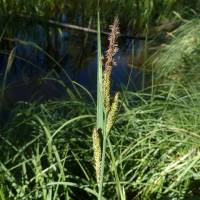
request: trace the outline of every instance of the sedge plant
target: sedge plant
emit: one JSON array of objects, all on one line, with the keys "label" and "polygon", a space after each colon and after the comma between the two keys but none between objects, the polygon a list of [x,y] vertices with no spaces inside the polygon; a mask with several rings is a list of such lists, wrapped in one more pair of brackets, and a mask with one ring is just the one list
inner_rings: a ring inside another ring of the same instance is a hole
[{"label": "sedge plant", "polygon": [[[101,47],[100,29],[100,25],[99,12],[98,14],[98,26],[97,24],[98,30],[98,57],[97,92],[97,119],[96,128],[93,129],[93,143],[94,159],[94,163],[96,174],[96,179],[98,184],[99,190],[99,194],[98,199],[101,200],[102,198],[104,170],[106,150],[108,134],[110,131],[115,119],[118,108],[119,100],[119,91],[115,94],[112,103],[111,100],[110,92],[111,84],[111,74],[113,65],[115,65],[114,56],[118,50],[118,46],[116,42],[119,35],[119,23],[118,18],[115,18],[114,23],[111,27],[110,25],[111,32],[108,39],[109,41],[109,46],[106,52],[104,65],[102,64]],[[103,142],[100,141],[102,137]]]}]

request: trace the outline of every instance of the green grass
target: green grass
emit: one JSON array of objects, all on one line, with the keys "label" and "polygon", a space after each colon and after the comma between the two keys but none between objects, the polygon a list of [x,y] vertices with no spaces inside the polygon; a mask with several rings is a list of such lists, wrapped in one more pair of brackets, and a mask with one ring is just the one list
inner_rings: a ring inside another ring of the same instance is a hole
[{"label": "green grass", "polygon": [[[164,45],[160,50],[155,56],[154,62],[156,67],[155,69],[156,73],[156,79],[164,79],[177,81],[181,81],[187,83],[191,85],[195,85],[193,81],[198,82],[198,78],[194,74],[198,72],[199,61],[200,41],[199,39],[200,35],[200,22],[199,18],[188,21],[174,32],[172,34],[168,44]],[[192,83],[191,81],[192,78]]]},{"label": "green grass", "polygon": [[[183,90],[181,95],[177,95],[175,90],[169,92],[161,90],[150,99],[146,94],[141,93],[125,92],[122,105],[123,112],[118,116],[116,123],[110,134],[106,151],[105,166],[103,181],[103,198],[108,199],[130,199],[134,197],[140,199],[182,199],[190,191],[194,192],[198,186],[200,165],[199,140],[200,136],[199,131],[199,102],[200,94]],[[94,199],[98,197],[96,181],[92,157],[92,144],[91,133],[95,123],[95,110],[93,106],[78,100],[76,101],[66,101],[48,102],[44,104],[20,104],[13,112],[12,119],[2,131],[1,140],[1,169],[3,188],[1,193],[8,199],[56,199],[60,198],[69,199]],[[21,138],[20,142],[17,138]]]},{"label": "green grass", "polygon": [[[36,199],[40,200],[75,199],[83,200],[98,199],[112,199],[129,200],[133,199],[152,200],[156,199],[161,200],[191,200],[199,196],[200,170],[200,124],[200,102],[199,81],[197,77],[191,81],[192,77],[198,76],[198,58],[199,46],[194,46],[194,43],[189,43],[190,48],[189,55],[185,58],[190,58],[189,63],[192,68],[188,74],[181,56],[182,50],[180,46],[191,33],[195,33],[192,38],[198,40],[198,23],[193,27],[190,23],[185,25],[179,30],[184,36],[177,34],[166,49],[161,50],[161,54],[157,54],[160,65],[160,80],[158,75],[159,67],[155,74],[156,84],[142,91],[134,92],[124,89],[121,96],[120,109],[115,122],[108,136],[103,133],[103,159],[100,184],[98,185],[96,181],[93,157],[92,138],[92,131],[95,126],[104,130],[105,124],[103,102],[100,34],[98,34],[98,90],[97,106],[88,91],[78,84],[74,93],[65,90],[70,93],[68,100],[56,100],[43,103],[35,102],[36,103],[19,102],[12,111],[9,121],[1,128],[0,143],[0,200],[17,199],[23,200]],[[181,79],[168,81],[173,70],[182,67]],[[100,23],[98,22],[98,33],[100,32]],[[179,48],[175,48],[177,44],[179,44]],[[90,101],[82,93],[86,94]],[[190,30],[185,28],[189,25]],[[172,62],[173,66],[167,64]],[[172,71],[170,67],[175,67]]]}]

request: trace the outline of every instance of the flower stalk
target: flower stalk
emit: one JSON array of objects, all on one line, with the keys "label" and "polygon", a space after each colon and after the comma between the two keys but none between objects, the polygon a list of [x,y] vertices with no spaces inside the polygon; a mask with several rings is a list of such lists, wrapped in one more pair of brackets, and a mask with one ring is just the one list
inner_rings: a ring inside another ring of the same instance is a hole
[{"label": "flower stalk", "polygon": [[[115,18],[113,25],[109,26],[111,31],[108,39],[109,43],[108,49],[106,52],[104,62],[102,66],[102,60],[100,56],[101,54],[100,49],[101,51],[100,40],[100,25],[99,14],[98,16],[98,71],[97,92],[98,90],[97,97],[98,95],[97,102],[97,127],[93,129],[93,135],[92,133],[93,143],[94,165],[96,174],[96,178],[99,188],[99,193],[98,200],[102,200],[103,182],[104,172],[104,168],[106,153],[107,137],[114,123],[118,109],[119,99],[119,92],[115,93],[113,100],[111,100],[111,94],[110,96],[111,86],[111,75],[113,66],[116,65],[114,57],[118,51],[117,39],[119,35],[119,22],[118,18]],[[105,69],[101,75],[102,68]],[[103,116],[101,115],[103,111]],[[100,141],[102,137],[102,142]]]}]

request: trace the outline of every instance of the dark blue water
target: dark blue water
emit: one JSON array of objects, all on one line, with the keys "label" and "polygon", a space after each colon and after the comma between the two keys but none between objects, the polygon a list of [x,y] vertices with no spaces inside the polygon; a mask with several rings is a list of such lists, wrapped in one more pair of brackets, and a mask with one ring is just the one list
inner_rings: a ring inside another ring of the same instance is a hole
[{"label": "dark blue water", "polygon": [[[6,80],[6,87],[3,98],[1,96],[1,119],[7,118],[8,113],[17,102],[22,101],[28,102],[33,101],[45,101],[51,99],[67,99],[68,97],[67,88],[74,91],[74,82],[78,83],[87,90],[94,96],[96,95],[97,71],[97,46],[96,35],[73,31],[67,31],[59,32],[54,29],[49,30],[49,36],[47,37],[42,26],[39,25],[33,28],[36,29],[33,34],[22,31],[17,32],[15,38],[18,40],[10,42],[9,48],[7,47],[1,46],[3,50],[0,53],[0,81],[2,84],[8,59],[8,55],[13,47],[15,50],[15,57]],[[141,41],[135,41],[128,39],[119,39],[119,52],[114,56],[117,64],[113,67],[112,76],[112,91],[120,91],[124,87],[129,89],[135,91],[141,88],[141,70],[130,67],[130,59],[132,54],[133,48],[138,51],[142,48]],[[107,44],[108,46],[107,39],[104,35],[102,38],[102,53],[106,52]],[[76,84],[75,84],[86,96],[86,93]]]}]

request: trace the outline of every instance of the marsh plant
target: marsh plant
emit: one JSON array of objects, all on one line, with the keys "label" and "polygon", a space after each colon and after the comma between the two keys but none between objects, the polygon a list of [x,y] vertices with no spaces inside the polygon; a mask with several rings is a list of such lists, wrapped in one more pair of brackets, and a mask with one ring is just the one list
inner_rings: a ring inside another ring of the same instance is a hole
[{"label": "marsh plant", "polygon": [[[93,128],[93,142],[94,158],[94,162],[96,174],[96,179],[99,186],[99,199],[101,199],[103,182],[104,170],[105,155],[106,147],[107,137],[112,127],[115,120],[118,109],[119,99],[119,92],[116,92],[112,100],[110,95],[111,89],[111,74],[113,66],[116,64],[114,58],[114,57],[118,50],[117,39],[119,35],[119,22],[118,18],[115,18],[113,25],[109,26],[111,31],[108,39],[109,41],[109,45],[105,55],[103,67],[101,63],[102,62],[100,49],[98,49],[99,53],[98,62],[99,63],[98,68],[98,86],[97,91],[99,92],[97,102],[98,102],[97,107],[97,128]],[[100,34],[98,37],[98,44],[100,48]],[[100,25],[98,20],[98,30],[100,30]],[[101,145],[101,138],[103,138],[103,142]],[[102,74],[102,66],[104,70]]]}]

